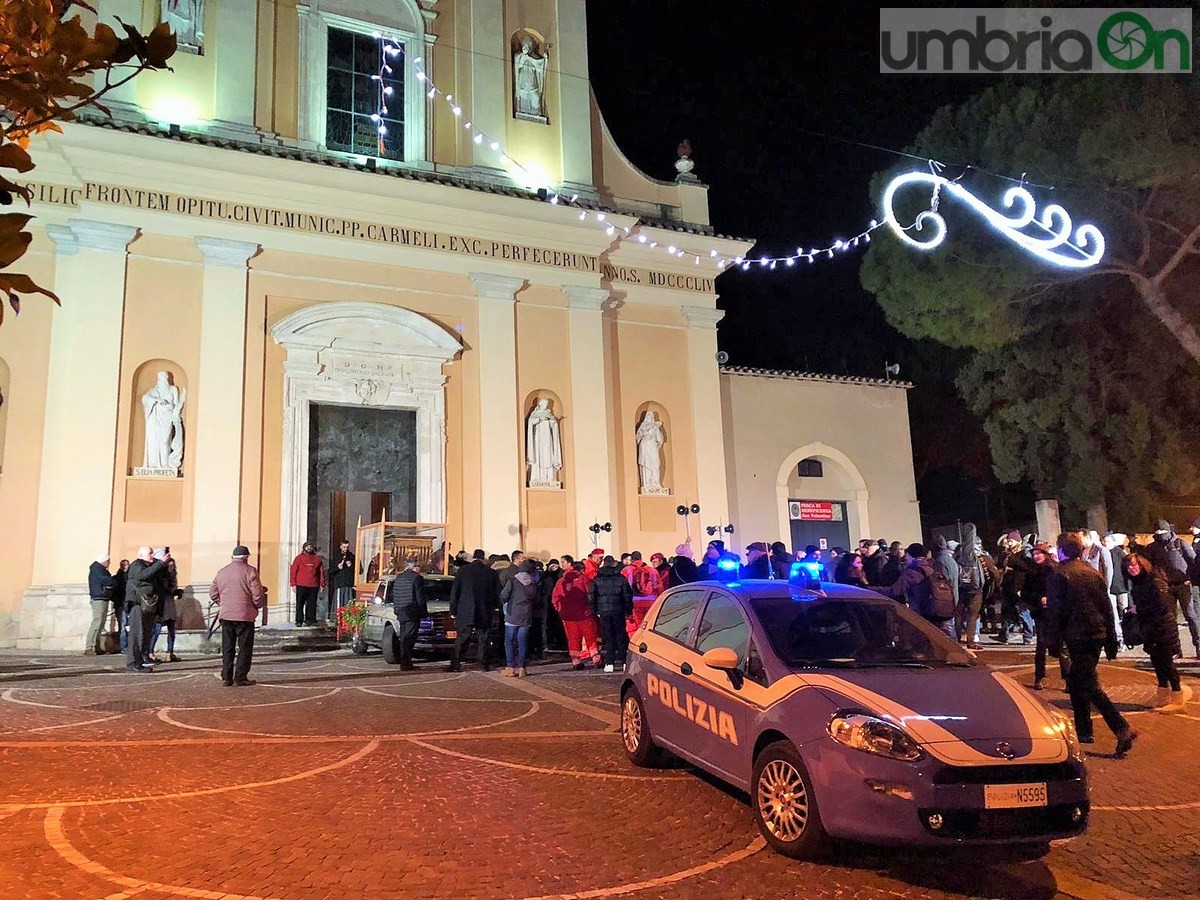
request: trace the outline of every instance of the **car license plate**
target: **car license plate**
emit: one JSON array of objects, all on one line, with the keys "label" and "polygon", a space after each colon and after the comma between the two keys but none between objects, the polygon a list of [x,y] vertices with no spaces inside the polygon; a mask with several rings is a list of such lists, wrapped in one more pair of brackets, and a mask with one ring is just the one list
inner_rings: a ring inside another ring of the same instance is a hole
[{"label": "car license plate", "polygon": [[1047,788],[1046,783],[1027,783],[1029,784],[985,785],[985,808],[992,809],[998,809],[1032,807],[1044,807],[1048,805]]},{"label": "car license plate", "polygon": [[452,630],[446,632],[446,639],[455,639],[457,636],[457,632]]}]

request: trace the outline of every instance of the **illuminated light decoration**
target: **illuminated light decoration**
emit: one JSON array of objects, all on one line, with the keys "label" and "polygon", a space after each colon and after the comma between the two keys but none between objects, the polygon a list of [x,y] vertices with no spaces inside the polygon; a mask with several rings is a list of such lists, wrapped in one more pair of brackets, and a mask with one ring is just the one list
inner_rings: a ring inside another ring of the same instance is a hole
[{"label": "illuminated light decoration", "polygon": [[[1072,232],[1072,220],[1065,208],[1056,204],[1047,205],[1038,217],[1035,199],[1029,191],[1019,186],[1008,189],[1001,200],[1004,209],[1015,210],[1012,214],[1006,214],[989,206],[960,184],[933,173],[913,172],[893,179],[886,188],[882,200],[885,222],[904,243],[916,249],[931,250],[941,245],[946,238],[947,224],[937,209],[937,195],[945,194],[964,203],[1006,238],[1042,261],[1066,268],[1089,268],[1099,263],[1105,251],[1105,239],[1097,226],[1085,223]],[[912,225],[905,227],[897,220],[894,205],[895,196],[901,190],[912,185],[923,185],[932,189],[934,198],[931,208],[918,214]],[[1049,234],[1047,238],[1026,233],[1031,226]],[[921,232],[920,238],[912,232]]]}]

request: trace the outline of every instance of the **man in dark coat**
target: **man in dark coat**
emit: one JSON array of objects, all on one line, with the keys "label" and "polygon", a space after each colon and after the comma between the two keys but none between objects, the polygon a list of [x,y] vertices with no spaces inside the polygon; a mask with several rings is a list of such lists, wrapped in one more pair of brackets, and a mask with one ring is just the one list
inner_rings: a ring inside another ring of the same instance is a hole
[{"label": "man in dark coat", "polygon": [[1071,662],[1067,683],[1079,740],[1084,743],[1094,743],[1091,707],[1095,706],[1117,739],[1116,756],[1120,758],[1126,755],[1137,736],[1106,694],[1099,681],[1097,669],[1102,649],[1110,659],[1116,658],[1116,633],[1105,578],[1081,560],[1085,548],[1079,533],[1070,532],[1059,535],[1057,543],[1063,562],[1048,579],[1048,607],[1045,621],[1049,631],[1050,653],[1058,657],[1060,647],[1066,646]]},{"label": "man in dark coat", "polygon": [[633,614],[634,606],[632,588],[617,566],[613,557],[606,555],[595,579],[589,584],[588,593],[590,605],[600,619],[602,647],[606,673],[624,670],[628,641],[628,635],[625,628],[625,619]]},{"label": "man in dark coat", "polygon": [[350,549],[350,544],[348,540],[342,540],[339,546],[339,550],[331,564],[331,584],[334,593],[330,617],[336,621],[338,610],[353,603],[356,572],[356,556]]},{"label": "man in dark coat", "polygon": [[401,670],[413,670],[412,657],[418,634],[420,621],[424,617],[427,608],[424,593],[424,580],[415,567],[416,559],[409,559],[404,571],[393,579],[387,589],[387,600],[392,606],[396,617],[398,633],[396,637],[398,644]]},{"label": "man in dark coat", "polygon": [[164,561],[155,559],[153,549],[143,545],[138,552],[138,558],[133,561],[126,575],[126,592],[125,599],[129,629],[127,648],[127,670],[136,673],[153,672],[153,666],[147,659],[148,641],[155,617],[154,608],[143,609],[139,598],[143,596],[154,597],[159,576],[167,568]]},{"label": "man in dark coat", "polygon": [[471,564],[462,567],[456,576],[451,589],[450,612],[455,617],[457,634],[453,659],[448,671],[461,672],[462,653],[473,636],[478,640],[478,662],[483,671],[489,671],[489,638],[494,614],[499,605],[500,583],[498,574],[487,564],[486,555],[482,550],[476,549]]},{"label": "man in dark coat", "polygon": [[115,582],[108,570],[110,557],[107,552],[96,558],[90,567],[88,580],[92,619],[87,636],[84,655],[91,656],[103,654],[103,629],[107,619],[109,601],[114,599]]},{"label": "man in dark coat", "polygon": [[1179,606],[1188,625],[1195,654],[1200,659],[1200,612],[1194,599],[1190,575],[1195,573],[1197,555],[1191,544],[1181,540],[1167,521],[1159,520],[1151,543],[1146,549],[1146,557],[1154,569],[1165,575],[1170,586],[1172,595]]},{"label": "man in dark coat", "polygon": [[887,561],[886,551],[881,548],[877,541],[865,540],[860,543],[860,551],[863,557],[863,570],[869,586],[877,586],[882,584],[882,573]]}]

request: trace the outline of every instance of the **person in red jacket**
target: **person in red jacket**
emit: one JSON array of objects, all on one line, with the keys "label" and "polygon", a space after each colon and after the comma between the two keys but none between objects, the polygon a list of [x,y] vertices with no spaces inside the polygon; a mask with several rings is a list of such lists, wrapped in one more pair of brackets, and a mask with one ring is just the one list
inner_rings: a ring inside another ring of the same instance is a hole
[{"label": "person in red jacket", "polygon": [[551,602],[563,622],[574,671],[583,669],[585,659],[590,656],[594,667],[599,669],[601,661],[598,640],[597,621],[588,601],[587,587],[589,580],[586,576],[581,563],[576,563],[574,567],[566,571],[557,583],[552,593]]},{"label": "person in red jacket", "polygon": [[326,587],[326,576],[324,562],[316,552],[315,545],[310,542],[306,542],[301,553],[291,562],[290,573],[290,584],[295,590],[296,606],[295,623],[298,628],[304,625],[315,626],[318,591]]},{"label": "person in red jacket", "polygon": [[653,603],[662,591],[657,570],[643,561],[641,551],[634,551],[630,554],[631,562],[621,573],[630,584],[634,597],[634,612],[626,621],[626,631],[631,636],[637,630]]}]

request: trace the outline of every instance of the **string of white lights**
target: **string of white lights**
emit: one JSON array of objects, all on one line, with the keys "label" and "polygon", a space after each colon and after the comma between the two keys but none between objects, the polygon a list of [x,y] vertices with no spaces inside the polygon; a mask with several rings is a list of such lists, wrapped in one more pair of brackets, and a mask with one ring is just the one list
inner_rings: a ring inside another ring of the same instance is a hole
[{"label": "string of white lights", "polygon": [[[747,271],[753,266],[775,269],[780,266],[793,267],[802,260],[810,263],[855,249],[871,241],[871,233],[883,225],[874,219],[866,229],[848,238],[835,240],[822,247],[798,248],[795,254],[782,256],[758,256],[752,259],[742,256],[727,256],[717,247],[711,247],[707,255],[678,247],[671,243],[663,243],[643,231],[643,222],[637,222],[630,226],[619,224],[608,213],[583,207],[576,193],[568,196],[541,178],[506,152],[499,140],[482,129],[468,116],[453,95],[440,89],[422,65],[422,57],[413,60],[417,80],[421,82],[428,100],[442,99],[463,129],[472,133],[474,144],[488,147],[502,166],[516,169],[533,185],[545,191],[549,203],[578,209],[580,221],[591,222],[604,229],[608,236],[615,238],[620,231],[622,239],[629,239],[648,249],[660,251],[678,259],[689,260],[696,266],[705,261],[723,271],[735,265]],[[382,38],[383,55],[395,55],[399,48],[395,42]]]},{"label": "string of white lights", "polygon": [[[895,179],[886,194],[884,220],[871,219],[868,227],[847,239],[836,239],[822,247],[799,248],[791,255],[727,256],[714,246],[706,255],[655,240],[643,229],[652,227],[638,220],[631,225],[621,224],[607,213],[582,206],[576,193],[568,197],[505,151],[500,141],[473,122],[453,95],[442,91],[423,68],[421,56],[412,60],[417,80],[422,83],[428,102],[441,98],[464,130],[472,133],[473,144],[488,147],[502,167],[517,170],[554,205],[565,205],[579,210],[579,219],[604,228],[607,235],[637,242],[648,249],[663,251],[674,258],[690,260],[698,267],[704,259],[722,271],[730,268],[772,270],[793,268],[801,261],[808,263],[846,253],[870,243],[874,231],[886,225],[907,244],[925,249],[938,245],[945,233],[944,222],[937,210],[941,190],[946,187],[961,198],[969,198],[979,209],[989,209],[958,184],[962,176],[952,182],[940,176],[942,164],[929,159],[932,177],[916,173]],[[1033,218],[1033,199],[1023,187],[1013,189],[1004,197],[1006,207],[1018,200],[1027,206],[1024,216],[1009,218],[997,213],[989,220],[1008,237],[1046,261],[1080,268],[1096,264],[1103,253],[1103,240],[1094,226],[1083,226],[1077,238],[1084,247],[1091,242],[1091,253],[1069,243],[1070,219],[1060,206],[1048,207],[1043,215],[1052,217],[1041,222]],[[896,185],[914,180],[929,183],[932,188],[930,207],[907,226],[898,223],[890,201]],[[373,118],[382,137],[386,132],[387,100],[393,89],[383,83],[385,74],[393,72],[387,61],[403,52],[400,42],[377,33],[381,51],[380,85],[380,110]],[[1021,238],[1017,230],[1031,223],[1052,235],[1050,241]],[[910,237],[908,232],[920,231],[925,221],[940,227],[936,240],[922,241]],[[1068,261],[1047,251],[1064,243],[1083,258]]]}]

